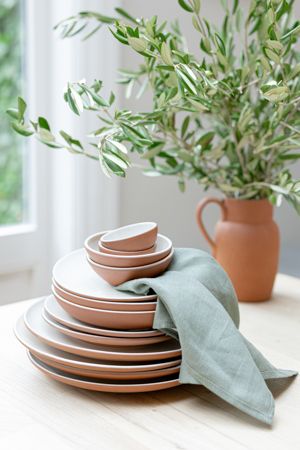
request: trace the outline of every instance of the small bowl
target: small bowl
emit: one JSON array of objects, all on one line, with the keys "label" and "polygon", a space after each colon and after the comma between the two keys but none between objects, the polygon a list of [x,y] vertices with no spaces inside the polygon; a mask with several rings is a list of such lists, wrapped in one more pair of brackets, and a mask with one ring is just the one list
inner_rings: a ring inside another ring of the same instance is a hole
[{"label": "small bowl", "polygon": [[85,249],[90,259],[95,262],[101,265],[115,267],[122,267],[127,268],[131,267],[144,266],[161,260],[167,256],[172,251],[172,241],[164,235],[158,234],[154,252],[136,255],[126,255],[124,256],[111,254],[100,252],[98,249],[98,242],[105,233],[97,233],[87,238],[84,244]]},{"label": "small bowl", "polygon": [[156,240],[158,228],[156,223],[152,222],[143,222],[129,225],[107,232],[101,239],[101,244],[106,248],[119,251],[134,252],[145,250],[153,246]]},{"label": "small bowl", "polygon": [[122,256],[134,256],[152,253],[154,252],[156,248],[156,244],[155,244],[151,247],[147,249],[135,252],[133,251],[128,252],[122,251],[113,250],[105,247],[105,246],[102,245],[101,240],[100,238],[98,242],[98,247],[100,252],[109,254],[113,255]]},{"label": "small bowl", "polygon": [[87,260],[92,268],[97,274],[111,285],[116,286],[132,279],[152,277],[158,276],[166,270],[170,264],[174,253],[174,249],[172,249],[171,253],[161,260],[151,264],[143,265],[145,266],[134,267],[120,268],[102,265],[98,264],[92,260],[87,256]]}]

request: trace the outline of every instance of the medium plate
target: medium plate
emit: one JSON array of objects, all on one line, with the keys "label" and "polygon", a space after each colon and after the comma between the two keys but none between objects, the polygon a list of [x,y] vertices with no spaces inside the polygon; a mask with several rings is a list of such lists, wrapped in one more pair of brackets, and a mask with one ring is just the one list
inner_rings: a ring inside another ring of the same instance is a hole
[{"label": "medium plate", "polygon": [[73,330],[65,326],[60,324],[51,318],[51,316],[43,309],[42,315],[44,320],[51,326],[61,333],[71,337],[71,338],[95,344],[122,347],[146,345],[150,345],[165,341],[170,339],[170,337],[166,335],[164,336],[158,336],[142,338],[129,338],[111,337],[89,334],[78,331]]},{"label": "medium plate", "polygon": [[155,311],[141,311],[135,312],[131,311],[113,311],[90,308],[73,303],[66,300],[61,297],[57,297],[56,300],[60,305],[64,309],[72,316],[81,321],[93,325],[113,329],[125,330],[130,329],[148,329],[152,327]]},{"label": "medium plate", "polygon": [[157,370],[152,370],[141,372],[115,372],[96,370],[84,369],[75,367],[71,367],[54,361],[51,361],[47,358],[30,352],[35,356],[41,361],[48,365],[52,367],[60,370],[68,374],[72,374],[77,375],[84,377],[95,378],[101,378],[107,380],[133,380],[146,379],[157,378],[171,375],[179,373],[180,369],[180,365],[168,368]]},{"label": "medium plate", "polygon": [[61,297],[66,300],[79,305],[88,307],[96,309],[107,310],[130,311],[154,311],[156,308],[157,302],[124,302],[106,301],[90,299],[72,294],[64,290],[58,286],[53,281],[52,290],[53,294],[56,298]]},{"label": "medium plate", "polygon": [[148,330],[133,331],[129,330],[112,330],[104,328],[95,327],[91,325],[85,324],[69,315],[57,302],[53,296],[50,296],[45,300],[44,307],[46,311],[53,319],[62,324],[72,329],[86,333],[104,336],[119,337],[131,338],[142,337],[149,337],[160,336],[164,334],[161,331],[152,329]]},{"label": "medium plate", "polygon": [[49,345],[67,352],[91,358],[118,361],[147,361],[171,358],[181,355],[181,351],[179,343],[173,339],[160,343],[151,345],[126,348],[99,345],[78,341],[62,334],[50,326],[42,317],[43,305],[43,301],[39,301],[34,304],[24,313],[24,320],[25,324],[30,331]]},{"label": "medium plate", "polygon": [[157,296],[155,295],[139,296],[132,293],[120,292],[111,286],[92,270],[87,261],[85,251],[83,248],[70,253],[58,261],[53,268],[53,277],[57,285],[70,293],[92,299],[110,301],[130,301],[128,302],[156,300]]},{"label": "medium plate", "polygon": [[141,372],[153,370],[157,370],[177,366],[181,363],[181,358],[176,358],[167,360],[155,361],[149,363],[141,362],[131,362],[102,361],[71,354],[49,346],[32,334],[25,325],[23,318],[22,316],[17,322],[14,329],[15,334],[18,340],[31,352],[37,355],[48,360],[50,365],[55,362],[74,368],[80,368],[97,371],[120,372]]},{"label": "medium plate", "polygon": [[157,379],[147,383],[134,383],[136,382],[129,383],[126,379],[123,383],[120,381],[113,383],[105,383],[100,379],[90,380],[89,378],[76,375],[69,375],[44,363],[34,356],[29,353],[28,356],[33,365],[50,377],[65,384],[84,389],[103,392],[124,393],[133,393],[155,391],[174,387],[179,385],[179,379],[174,375],[170,376],[167,380],[163,378]]}]

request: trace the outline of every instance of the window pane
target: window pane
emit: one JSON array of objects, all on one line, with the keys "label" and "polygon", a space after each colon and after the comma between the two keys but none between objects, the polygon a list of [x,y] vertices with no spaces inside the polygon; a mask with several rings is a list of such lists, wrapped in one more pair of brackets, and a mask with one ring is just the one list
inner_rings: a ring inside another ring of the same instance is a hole
[{"label": "window pane", "polygon": [[9,118],[5,114],[6,109],[16,105],[16,98],[21,93],[22,75],[22,40],[21,36],[22,28],[22,19],[21,0],[1,0],[0,5],[0,107],[1,111],[0,130],[0,225],[5,225],[22,223],[26,219],[24,208],[24,163],[23,148],[24,144],[22,138],[18,136],[11,130]]}]

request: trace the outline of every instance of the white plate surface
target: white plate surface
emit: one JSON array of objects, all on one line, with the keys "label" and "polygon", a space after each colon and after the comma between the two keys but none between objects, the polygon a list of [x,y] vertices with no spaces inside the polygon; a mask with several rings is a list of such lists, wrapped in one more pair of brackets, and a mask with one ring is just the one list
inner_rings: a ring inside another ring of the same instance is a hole
[{"label": "white plate surface", "polygon": [[158,297],[155,295],[140,296],[130,293],[122,292],[118,291],[95,273],[89,265],[86,259],[85,249],[83,248],[70,253],[59,260],[55,265],[53,269],[53,278],[58,285],[65,290],[80,296],[87,297],[85,298],[113,301],[143,301],[154,300]]}]

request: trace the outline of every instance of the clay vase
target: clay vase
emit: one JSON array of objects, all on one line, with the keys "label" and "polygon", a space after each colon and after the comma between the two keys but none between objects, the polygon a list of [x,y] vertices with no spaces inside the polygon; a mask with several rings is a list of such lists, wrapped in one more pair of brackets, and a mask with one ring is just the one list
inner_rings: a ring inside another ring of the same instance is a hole
[{"label": "clay vase", "polygon": [[[199,227],[210,246],[214,257],[222,266],[229,276],[235,288],[239,301],[257,302],[270,299],[278,265],[279,253],[279,230],[273,219],[273,207],[267,199],[255,200],[222,199],[214,198],[204,198],[197,206],[197,219]],[[210,236],[203,223],[202,216],[203,210],[208,203],[216,203],[221,209],[222,219],[217,222],[214,241]]]}]

